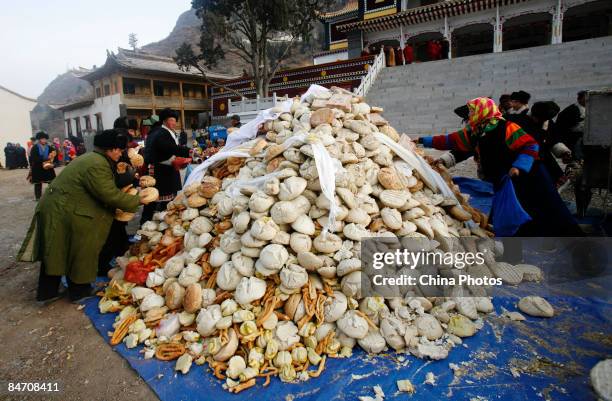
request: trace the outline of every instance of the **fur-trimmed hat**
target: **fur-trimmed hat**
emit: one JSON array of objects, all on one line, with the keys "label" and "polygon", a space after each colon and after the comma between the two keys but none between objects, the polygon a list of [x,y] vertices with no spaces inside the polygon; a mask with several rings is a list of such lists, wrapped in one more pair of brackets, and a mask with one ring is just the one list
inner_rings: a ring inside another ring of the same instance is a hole
[{"label": "fur-trimmed hat", "polygon": [[49,139],[49,135],[46,133],[42,131],[41,131],[37,133],[36,132],[35,138],[36,140],[45,139]]},{"label": "fur-trimmed hat", "polygon": [[162,122],[169,118],[175,118],[177,121],[179,118],[179,113],[176,111],[169,108],[165,108],[159,113],[159,117]]},{"label": "fur-trimmed hat", "polygon": [[559,112],[560,108],[555,102],[551,101],[543,101],[539,102],[535,102],[531,107],[531,116],[541,121],[545,121],[553,119]]},{"label": "fur-trimmed hat", "polygon": [[517,92],[513,92],[510,96],[510,100],[518,101],[523,104],[527,104],[529,102],[531,95],[528,93],[522,90],[521,90]]},{"label": "fur-trimmed hat", "polygon": [[124,117],[119,117],[114,121],[113,126],[114,129],[120,128],[123,129],[128,129],[128,126],[127,117],[123,116]]},{"label": "fur-trimmed hat", "polygon": [[99,133],[94,136],[94,146],[101,149],[117,149],[115,148],[124,149],[127,147],[128,139],[124,132],[123,134],[120,129],[112,129],[108,130],[105,130]]}]

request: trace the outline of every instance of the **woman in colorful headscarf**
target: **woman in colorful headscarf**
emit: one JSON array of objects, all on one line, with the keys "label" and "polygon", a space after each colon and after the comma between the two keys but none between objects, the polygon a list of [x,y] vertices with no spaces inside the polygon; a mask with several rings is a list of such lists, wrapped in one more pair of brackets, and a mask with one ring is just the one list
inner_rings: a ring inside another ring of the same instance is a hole
[{"label": "woman in colorful headscarf", "polygon": [[75,157],[76,153],[74,146],[70,140],[66,139],[63,143],[63,150],[65,163],[67,164]]},{"label": "woman in colorful headscarf", "polygon": [[59,138],[55,137],[54,137],[52,142],[52,146],[55,150],[55,154],[54,163],[56,167],[59,167],[62,163],[64,159],[63,155],[64,155],[61,143],[60,142]]},{"label": "woman in colorful headscarf", "polygon": [[473,154],[478,163],[484,180],[492,183],[495,190],[499,190],[503,176],[508,175],[512,178],[517,197],[522,206],[532,219],[520,227],[515,236],[578,236],[583,235],[555,188],[551,179],[546,170],[541,164],[538,156],[539,146],[535,139],[514,122],[506,121],[492,99],[481,97],[470,100],[467,104],[469,110],[468,123],[462,130],[446,135],[433,136],[419,138],[419,142],[425,146],[443,150],[454,150]]}]

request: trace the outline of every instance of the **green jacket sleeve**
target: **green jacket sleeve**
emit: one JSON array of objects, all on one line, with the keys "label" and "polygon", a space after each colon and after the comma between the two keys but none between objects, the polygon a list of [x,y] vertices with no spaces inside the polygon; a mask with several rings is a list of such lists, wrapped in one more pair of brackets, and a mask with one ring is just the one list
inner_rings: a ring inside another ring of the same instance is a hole
[{"label": "green jacket sleeve", "polygon": [[91,195],[102,203],[113,209],[117,208],[127,212],[135,212],[140,203],[138,195],[131,195],[124,193],[116,186],[113,174],[110,167],[105,161],[103,164],[99,163],[87,169],[84,179],[84,186]]}]

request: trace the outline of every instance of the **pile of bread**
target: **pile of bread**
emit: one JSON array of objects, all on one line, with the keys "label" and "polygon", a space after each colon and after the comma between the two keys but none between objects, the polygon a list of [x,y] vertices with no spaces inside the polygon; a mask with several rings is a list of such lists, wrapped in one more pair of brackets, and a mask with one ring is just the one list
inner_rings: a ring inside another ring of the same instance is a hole
[{"label": "pile of bread", "polygon": [[[482,325],[481,315],[494,311],[488,296],[426,296],[416,288],[400,290],[395,297],[385,298],[362,292],[361,239],[369,237],[425,240],[432,251],[452,246],[457,250],[474,248],[474,237],[487,238],[491,235],[485,215],[467,206],[467,199],[448,179],[446,192],[420,157],[410,141],[398,134],[382,116],[382,109],[365,104],[364,99],[342,89],[334,88],[295,99],[259,130],[262,135],[238,146],[248,157],[228,157],[209,169],[202,179],[185,187],[163,212],[159,212],[138,231],[142,238],[120,262],[99,304],[101,312],[117,312],[118,341],[124,341],[129,348],[142,344],[145,358],[176,359],[176,369],[186,374],[193,364],[207,364],[228,390],[237,393],[275,375],[288,382],[304,380],[322,373],[327,358],[348,358],[357,345],[372,354],[392,350],[424,358],[441,359],[465,337],[473,336]],[[477,246],[487,254],[487,266],[481,266],[473,274],[524,278],[521,270],[499,265],[494,260],[498,247],[492,239]],[[129,262],[138,260],[153,268],[143,286],[123,281],[123,270]],[[443,274],[462,274],[456,269],[446,266]]]}]

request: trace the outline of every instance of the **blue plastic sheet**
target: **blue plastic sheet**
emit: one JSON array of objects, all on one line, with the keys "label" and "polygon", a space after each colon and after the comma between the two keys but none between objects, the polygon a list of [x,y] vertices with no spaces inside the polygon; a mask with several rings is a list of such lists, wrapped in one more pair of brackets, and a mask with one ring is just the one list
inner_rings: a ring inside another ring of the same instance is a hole
[{"label": "blue plastic sheet", "polygon": [[[441,361],[425,361],[406,354],[393,353],[386,356],[369,356],[360,350],[348,359],[330,359],[321,376],[299,384],[285,384],[275,378],[265,390],[260,385],[237,395],[229,394],[206,367],[194,365],[187,375],[173,372],[175,362],[162,362],[154,359],[144,360],[139,347],[129,350],[122,344],[114,347],[163,401],[206,399],[223,400],[259,399],[284,400],[290,394],[297,400],[356,400],[357,396],[366,395],[374,396],[373,386],[379,384],[387,396],[384,400],[405,400],[408,396],[397,392],[396,380],[410,379],[417,389],[411,400],[468,400],[477,397],[488,400],[541,400],[547,398],[557,400],[596,400],[589,385],[588,372],[598,361],[612,355],[609,344],[611,328],[612,305],[604,300],[572,297],[547,297],[559,314],[552,319],[528,318],[526,322],[511,322],[499,316],[486,317],[483,329],[473,337],[464,339],[464,345],[453,348],[448,358]],[[97,309],[97,299],[91,299],[86,302],[85,312],[107,342],[115,314],[101,315]],[[494,304],[498,315],[504,310],[516,310],[518,295],[494,298]],[[432,372],[436,377],[436,386],[424,384],[427,372]],[[458,375],[448,366],[452,362],[460,367]]]},{"label": "blue plastic sheet", "polygon": [[[593,298],[573,296],[567,291],[552,296],[551,290],[535,284],[522,285],[516,288],[505,289],[506,293],[494,298],[495,313],[484,318],[484,327],[473,337],[464,339],[463,345],[453,348],[447,359],[440,361],[421,360],[407,354],[390,353],[386,355],[370,356],[357,349],[350,359],[329,359],[321,376],[299,384],[286,384],[273,377],[271,384],[265,389],[260,384],[235,396],[222,389],[222,382],[216,379],[206,367],[194,365],[187,376],[174,372],[174,363],[155,360],[144,360],[139,347],[129,350],[122,344],[114,347],[163,401],[188,400],[284,400],[290,395],[295,400],[356,400],[358,396],[374,396],[373,385],[379,385],[386,395],[385,400],[542,400],[597,400],[589,384],[588,372],[599,360],[612,357],[611,337],[612,333],[612,306],[609,288],[595,282],[581,284],[593,289]],[[500,316],[503,310],[517,310],[516,303],[520,297],[541,290],[558,314],[550,319],[527,317],[526,322],[512,322]],[[462,190],[472,196],[470,203],[484,210],[491,206],[492,189],[481,181],[469,179],[456,179]],[[96,298],[85,301],[85,312],[104,339],[108,342],[115,314],[99,314]],[[411,396],[397,392],[396,380],[409,379],[416,386],[416,393]],[[543,262],[547,255],[528,254],[526,262],[536,264]],[[436,375],[436,385],[423,384],[428,371]],[[448,365],[452,363],[460,367],[456,374]]]}]

